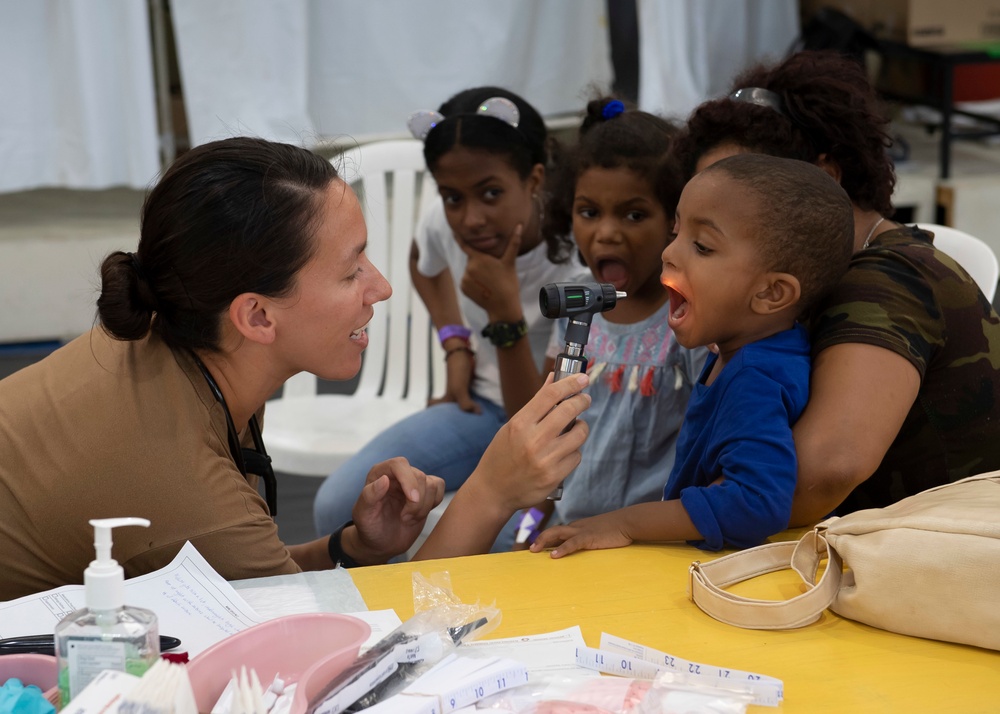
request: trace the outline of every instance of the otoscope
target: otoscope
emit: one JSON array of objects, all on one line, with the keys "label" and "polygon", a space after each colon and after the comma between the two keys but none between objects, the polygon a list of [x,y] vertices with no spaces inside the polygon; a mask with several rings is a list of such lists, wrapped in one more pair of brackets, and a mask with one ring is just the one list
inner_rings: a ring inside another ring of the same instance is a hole
[{"label": "otoscope", "polygon": [[[584,349],[588,341],[590,328],[594,314],[614,308],[618,299],[625,298],[627,293],[615,290],[614,285],[605,283],[565,283],[548,283],[540,289],[539,302],[542,315],[551,319],[569,317],[569,322],[565,334],[565,349],[555,359],[554,382],[568,376],[585,372],[587,364]],[[563,488],[561,484],[547,497],[551,500],[560,500]]]}]

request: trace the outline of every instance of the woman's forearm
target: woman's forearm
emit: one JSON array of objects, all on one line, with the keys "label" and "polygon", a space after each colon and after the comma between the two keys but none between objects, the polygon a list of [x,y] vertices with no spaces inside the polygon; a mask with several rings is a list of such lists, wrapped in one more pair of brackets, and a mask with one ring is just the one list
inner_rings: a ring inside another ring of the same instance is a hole
[{"label": "woman's forearm", "polygon": [[413,559],[422,560],[469,555],[489,552],[497,536],[515,511],[506,508],[477,486],[477,482],[473,476],[469,481],[457,492],[437,524]]},{"label": "woman's forearm", "polygon": [[438,329],[450,324],[462,324],[463,320],[453,279],[451,273],[447,268],[436,276],[430,277],[420,274],[418,266],[419,251],[415,242],[411,245],[411,253],[409,265],[411,278],[414,287],[427,309],[433,323]]},{"label": "woman's forearm", "polygon": [[319,539],[302,544],[287,546],[288,551],[292,558],[303,571],[310,571],[330,569],[335,566],[329,555],[329,535]]},{"label": "woman's forearm", "polygon": [[813,361],[809,403],[793,430],[798,462],[798,477],[792,509],[791,526],[811,525],[829,515],[853,490],[875,472],[895,439],[919,393],[921,376],[908,360],[887,349],[860,343],[844,343],[824,349]]}]

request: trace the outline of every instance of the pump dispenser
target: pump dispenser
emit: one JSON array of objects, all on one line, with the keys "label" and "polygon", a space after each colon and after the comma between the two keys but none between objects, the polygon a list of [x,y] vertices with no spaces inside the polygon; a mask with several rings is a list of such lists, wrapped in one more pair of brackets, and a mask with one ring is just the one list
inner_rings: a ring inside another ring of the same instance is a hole
[{"label": "pump dispenser", "polygon": [[148,527],[151,522],[142,518],[108,518],[88,521],[94,527],[96,556],[84,573],[85,607],[66,616],[55,628],[55,643],[58,662],[61,705],[65,706],[72,698],[79,694],[94,677],[105,669],[121,670],[140,677],[160,656],[157,617],[152,611],[124,605],[124,570],[112,557],[112,528],[133,525]]}]

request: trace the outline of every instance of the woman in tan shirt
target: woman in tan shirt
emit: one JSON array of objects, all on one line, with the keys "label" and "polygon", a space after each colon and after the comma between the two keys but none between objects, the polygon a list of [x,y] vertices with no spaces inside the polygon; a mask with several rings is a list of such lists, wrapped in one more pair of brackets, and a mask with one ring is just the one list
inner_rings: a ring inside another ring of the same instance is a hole
[{"label": "woman in tan shirt", "polygon": [[[153,522],[150,529],[124,529],[116,534],[115,555],[131,577],[164,566],[189,539],[226,579],[383,562],[408,548],[420,531],[428,511],[442,499],[443,483],[396,458],[373,466],[353,512],[353,521],[330,536],[286,548],[257,489],[257,476],[274,477],[259,451],[264,401],[295,373],[307,370],[326,380],[350,379],[359,371],[373,304],[389,298],[391,288],[365,255],[367,235],[358,200],[327,160],[298,147],[248,138],[234,138],[196,147],[177,160],[146,198],[137,252],[111,254],[101,266],[100,325],[38,363],[0,381],[0,564],[0,600],[80,581],[93,552],[90,518],[139,515]],[[587,426],[579,422],[567,434],[560,433],[589,403],[578,381],[566,380],[548,385],[501,430],[466,485],[458,493],[417,557],[442,557],[486,551],[504,523],[516,510],[542,498],[577,465]]]}]

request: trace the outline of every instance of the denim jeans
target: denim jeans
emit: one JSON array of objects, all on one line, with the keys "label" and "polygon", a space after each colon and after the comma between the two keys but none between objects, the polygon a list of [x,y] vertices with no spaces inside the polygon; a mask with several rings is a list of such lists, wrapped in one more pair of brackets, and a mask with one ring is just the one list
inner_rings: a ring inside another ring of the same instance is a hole
[{"label": "denim jeans", "polygon": [[324,481],[317,494],[314,504],[314,519],[318,536],[329,534],[351,519],[351,512],[371,468],[376,464],[397,456],[405,457],[415,468],[444,479],[447,491],[457,490],[474,470],[486,449],[507,418],[503,408],[488,400],[472,395],[483,411],[479,415],[462,411],[454,402],[434,405],[391,426],[363,447]]}]

